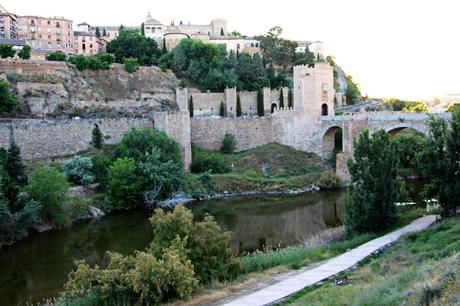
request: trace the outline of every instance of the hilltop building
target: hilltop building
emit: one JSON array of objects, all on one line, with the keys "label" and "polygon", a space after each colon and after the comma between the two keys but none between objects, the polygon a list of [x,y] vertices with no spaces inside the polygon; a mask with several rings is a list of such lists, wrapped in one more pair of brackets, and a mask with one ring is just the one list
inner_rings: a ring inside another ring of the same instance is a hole
[{"label": "hilltop building", "polygon": [[18,33],[17,16],[11,13],[10,13],[0,5],[0,39],[18,39]]},{"label": "hilltop building", "polygon": [[312,41],[314,42],[306,41],[297,41],[298,45],[298,46],[295,51],[297,53],[304,53],[307,49],[315,54],[315,56],[320,56],[324,57],[324,43],[321,41]]},{"label": "hilltop building", "polygon": [[107,43],[108,43],[105,37],[102,37],[102,33],[98,36],[95,29],[94,32],[91,27],[88,23],[82,23],[77,25],[78,29],[77,31],[74,31],[75,41],[75,51],[77,54],[88,55],[92,55],[96,54],[100,52],[106,52]]},{"label": "hilltop building", "polygon": [[194,25],[189,23],[185,24],[181,21],[177,26],[173,20],[170,25],[166,25],[152,17],[149,12],[144,23],[144,30],[145,36],[154,39],[161,47],[165,46],[167,50],[171,50],[173,48],[184,38],[192,38],[199,39],[206,42],[225,45],[228,52],[246,52],[251,54],[260,53],[260,42],[252,38],[241,36],[233,36],[228,31],[226,19],[217,19],[213,20],[207,25]]}]

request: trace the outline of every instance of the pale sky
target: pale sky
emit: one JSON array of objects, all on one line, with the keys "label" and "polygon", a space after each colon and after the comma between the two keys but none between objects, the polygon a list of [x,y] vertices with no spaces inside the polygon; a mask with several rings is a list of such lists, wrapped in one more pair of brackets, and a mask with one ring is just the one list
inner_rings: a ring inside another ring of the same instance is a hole
[{"label": "pale sky", "polygon": [[377,97],[428,98],[444,93],[460,93],[460,0],[302,0],[263,1],[243,0],[220,1],[216,0],[170,0],[162,1],[132,0],[128,1],[88,0],[69,1],[57,0],[0,0],[2,5],[9,11],[21,15],[63,16],[74,20],[74,25],[84,21],[92,25],[140,25],[148,13],[165,24],[169,24],[171,20],[189,22],[193,24],[207,24],[214,18],[227,18],[229,30],[236,30],[248,36],[267,32],[272,26],[279,25],[284,29],[283,37],[291,39],[302,40],[322,40],[326,47],[326,54],[334,55],[338,64],[359,83],[364,94]]}]

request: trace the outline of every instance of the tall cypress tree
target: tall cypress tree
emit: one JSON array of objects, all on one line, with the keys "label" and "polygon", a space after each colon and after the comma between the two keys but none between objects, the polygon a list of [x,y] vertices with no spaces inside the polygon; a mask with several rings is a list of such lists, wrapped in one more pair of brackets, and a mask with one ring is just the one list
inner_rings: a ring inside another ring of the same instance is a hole
[{"label": "tall cypress tree", "polygon": [[25,174],[25,166],[22,160],[19,146],[13,140],[10,142],[10,146],[7,152],[5,167],[5,171],[6,171],[9,177],[12,182],[18,185],[23,186],[27,184],[27,177]]},{"label": "tall cypress tree", "polygon": [[192,118],[194,115],[194,109],[193,100],[193,96],[191,95],[189,99],[189,105],[188,105],[190,117]]},{"label": "tall cypress tree", "polygon": [[292,89],[289,89],[288,94],[288,106],[289,108],[293,108],[293,94]]},{"label": "tall cypress tree", "polygon": [[99,37],[97,38],[101,37],[101,33],[99,27],[96,27],[95,33],[96,37]]},{"label": "tall cypress tree", "polygon": [[279,105],[280,108],[284,108],[284,95],[282,87],[280,90]]},{"label": "tall cypress tree", "polygon": [[219,113],[221,117],[225,117],[225,108],[224,103],[222,100],[220,104],[220,109]]},{"label": "tall cypress tree", "polygon": [[348,166],[351,176],[351,183],[348,190],[348,194],[345,204],[345,225],[346,235],[350,237],[361,233],[378,232],[383,230],[394,224],[397,218],[396,207],[394,203],[400,199],[401,185],[397,178],[398,160],[394,145],[390,140],[389,135],[382,129],[370,136],[367,129],[362,132],[354,143],[354,152],[353,159],[348,160]]},{"label": "tall cypress tree", "polygon": [[262,90],[258,90],[257,95],[257,106],[258,116],[264,116],[264,101],[263,94]]},{"label": "tall cypress tree", "polygon": [[107,33],[105,28],[103,28],[102,36],[105,37],[107,37]]},{"label": "tall cypress tree", "polygon": [[145,36],[144,23],[142,22],[140,30],[141,31],[141,35],[144,36]]},{"label": "tall cypress tree", "polygon": [[103,136],[98,124],[94,124],[94,127],[92,131],[92,139],[91,143],[94,148],[98,149],[102,149],[103,143]]},{"label": "tall cypress tree", "polygon": [[236,110],[236,115],[237,117],[241,117],[242,113],[242,109],[241,104],[240,95],[241,94],[237,93]]}]

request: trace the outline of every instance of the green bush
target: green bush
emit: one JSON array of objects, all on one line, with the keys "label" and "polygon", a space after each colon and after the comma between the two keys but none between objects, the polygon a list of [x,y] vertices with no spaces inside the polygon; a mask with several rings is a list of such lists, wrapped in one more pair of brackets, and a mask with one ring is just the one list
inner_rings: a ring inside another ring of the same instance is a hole
[{"label": "green bush", "polygon": [[93,129],[92,132],[92,137],[91,144],[94,148],[98,149],[102,149],[103,143],[103,135],[100,129],[98,124],[95,124]]},{"label": "green bush", "polygon": [[62,51],[56,51],[49,53],[47,56],[47,60],[52,61],[66,61],[67,57]]},{"label": "green bush", "polygon": [[91,158],[87,157],[76,156],[72,158],[64,161],[62,167],[64,173],[69,181],[77,184],[86,185],[93,183],[95,181],[95,177],[92,172],[93,165]]},{"label": "green bush", "polygon": [[139,68],[139,64],[137,59],[135,58],[125,58],[123,62],[124,63],[124,67],[127,72],[132,73],[138,70]]},{"label": "green bush", "polygon": [[193,173],[204,173],[210,171],[215,174],[228,173],[230,169],[226,160],[222,157],[215,153],[203,153],[199,152],[201,153],[194,154],[192,162],[190,168]]},{"label": "green bush", "polygon": [[226,133],[224,137],[223,142],[221,149],[222,152],[225,153],[229,154],[233,153],[236,147],[237,142],[234,135],[229,133]]},{"label": "green bush", "polygon": [[201,283],[208,283],[214,280],[227,280],[235,278],[242,271],[242,265],[240,261],[232,256],[229,246],[230,238],[230,232],[223,233],[217,223],[211,216],[207,216],[202,222],[193,222],[193,216],[190,210],[186,209],[183,205],[177,205],[173,212],[168,214],[160,209],[156,209],[154,215],[151,219],[154,233],[154,239],[151,244],[151,250],[154,255],[161,254],[161,250],[168,248],[176,237],[189,240],[189,257],[195,268],[195,272]]},{"label": "green bush", "polygon": [[25,60],[30,59],[31,47],[27,45],[26,44],[18,53],[18,57]]},{"label": "green bush", "polygon": [[131,158],[118,158],[115,162],[109,169],[108,194],[115,208],[124,208],[137,206],[141,201],[141,188],[142,188],[139,175],[138,176],[135,160]]},{"label": "green bush", "polygon": [[106,157],[106,156],[99,152],[97,152],[92,158],[91,160],[93,165],[92,169],[92,173],[93,173],[95,177],[95,181],[99,183],[99,187],[98,185],[99,190],[103,190],[107,187],[108,179],[109,167],[111,163],[110,159]]},{"label": "green bush", "polygon": [[0,47],[0,57],[2,58],[6,58],[10,57],[12,58],[14,57],[16,53],[14,50],[12,45],[8,44],[1,44]]},{"label": "green bush", "polygon": [[318,184],[321,189],[335,189],[340,187],[341,185],[341,181],[339,177],[332,171],[326,171],[321,174],[321,175],[318,181]]},{"label": "green bush", "polygon": [[17,96],[12,93],[10,93],[9,89],[9,85],[8,81],[4,80],[0,80],[0,112],[9,112],[13,110],[17,104]]},{"label": "green bush", "polygon": [[54,168],[44,166],[39,168],[33,173],[28,186],[24,189],[30,197],[41,205],[41,217],[46,221],[54,223],[58,225],[64,224],[67,221],[68,217],[64,208],[65,203],[67,199],[67,192],[69,188],[69,184],[65,176],[56,169]]},{"label": "green bush", "polygon": [[86,57],[82,55],[78,55],[76,56],[71,58],[70,61],[71,63],[75,65],[77,69],[81,71],[88,68],[88,62]]}]

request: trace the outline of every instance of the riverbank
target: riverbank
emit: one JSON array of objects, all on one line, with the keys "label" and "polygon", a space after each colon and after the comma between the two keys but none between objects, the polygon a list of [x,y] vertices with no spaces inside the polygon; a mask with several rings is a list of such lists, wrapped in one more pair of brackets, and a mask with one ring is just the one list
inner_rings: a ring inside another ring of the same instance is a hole
[{"label": "riverbank", "polygon": [[351,305],[458,305],[460,301],[460,242],[458,238],[460,234],[460,215],[455,217],[447,218],[430,228],[420,233],[407,235],[390,248],[384,250],[377,255],[365,261],[357,270],[341,275],[342,280],[345,275],[347,281],[338,286],[331,281],[305,290],[291,297],[285,304],[300,305],[310,304],[319,305],[333,305],[342,304],[344,300]]}]

